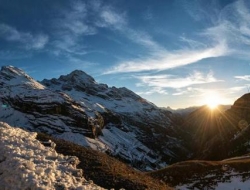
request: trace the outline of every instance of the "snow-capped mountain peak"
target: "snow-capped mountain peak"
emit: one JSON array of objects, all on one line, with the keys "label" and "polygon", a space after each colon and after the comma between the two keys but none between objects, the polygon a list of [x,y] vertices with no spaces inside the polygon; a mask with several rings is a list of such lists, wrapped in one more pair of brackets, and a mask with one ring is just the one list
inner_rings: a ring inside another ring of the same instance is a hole
[{"label": "snow-capped mountain peak", "polygon": [[13,66],[4,66],[1,68],[0,75],[0,80],[1,84],[5,84],[9,86],[21,85],[32,88],[39,89],[43,89],[46,87],[36,81],[31,77],[25,73],[25,72],[18,68]]},{"label": "snow-capped mountain peak", "polygon": [[14,126],[25,126],[30,130],[44,132],[60,138],[74,142],[81,145],[90,147],[94,149],[106,152],[126,160],[139,169],[146,170],[154,169],[163,167],[168,162],[180,159],[171,149],[182,149],[181,141],[176,138],[168,136],[172,130],[171,112],[159,108],[128,89],[124,88],[109,87],[105,84],[99,84],[93,78],[82,71],[77,70],[67,75],[62,76],[57,79],[45,80],[40,83],[33,79],[21,70],[12,66],[2,67],[0,74],[0,104],[0,120],[8,123]]},{"label": "snow-capped mountain peak", "polygon": [[4,66],[1,68],[1,72],[6,74],[10,76],[14,76],[13,77],[17,75],[22,76],[27,76],[27,74],[25,72],[18,68],[10,65],[8,66]]},{"label": "snow-capped mountain peak", "polygon": [[83,71],[79,70],[76,70],[67,75],[60,76],[59,80],[63,81],[78,82],[82,82],[86,84],[87,83],[92,84],[96,84],[96,81],[90,76]]}]

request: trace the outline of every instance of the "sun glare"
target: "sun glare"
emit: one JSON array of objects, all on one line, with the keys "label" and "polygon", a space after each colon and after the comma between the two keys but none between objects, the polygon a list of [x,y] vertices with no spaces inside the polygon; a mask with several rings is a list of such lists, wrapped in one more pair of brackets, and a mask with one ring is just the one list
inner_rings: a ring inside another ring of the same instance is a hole
[{"label": "sun glare", "polygon": [[219,94],[218,93],[213,91],[214,92],[209,92],[206,96],[205,100],[205,104],[212,110],[218,107],[218,106],[221,102],[221,98]]}]

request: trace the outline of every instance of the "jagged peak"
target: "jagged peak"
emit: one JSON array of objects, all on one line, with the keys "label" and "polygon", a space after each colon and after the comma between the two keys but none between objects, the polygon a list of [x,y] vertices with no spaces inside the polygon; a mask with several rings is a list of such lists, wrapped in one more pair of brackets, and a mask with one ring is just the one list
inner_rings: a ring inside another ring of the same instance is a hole
[{"label": "jagged peak", "polygon": [[1,72],[6,74],[10,75],[14,76],[12,75],[24,76],[28,76],[25,72],[18,68],[10,65],[6,66],[2,66],[1,71]]},{"label": "jagged peak", "polygon": [[62,81],[68,80],[66,81],[70,80],[68,79],[75,80],[86,83],[93,83],[97,84],[96,83],[95,79],[83,71],[81,70],[75,70],[70,73],[71,74],[65,75],[61,75],[59,78],[59,80],[64,80]]},{"label": "jagged peak", "polygon": [[33,88],[40,89],[44,89],[45,87],[41,84],[39,83],[27,74],[22,70],[16,67],[9,65],[7,66],[2,66],[1,69],[0,73],[1,77],[0,78],[6,82],[6,80],[9,85],[11,85],[24,84]]}]

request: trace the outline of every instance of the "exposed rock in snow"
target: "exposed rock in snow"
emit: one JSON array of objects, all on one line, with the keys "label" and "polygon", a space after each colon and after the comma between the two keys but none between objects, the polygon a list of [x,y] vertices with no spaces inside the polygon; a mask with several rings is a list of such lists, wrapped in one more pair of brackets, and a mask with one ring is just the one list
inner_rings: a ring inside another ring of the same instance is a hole
[{"label": "exposed rock in snow", "polygon": [[96,185],[91,181],[87,181],[83,178],[81,169],[77,169],[76,166],[79,162],[78,158],[73,156],[66,156],[59,154],[52,148],[43,146],[36,138],[36,133],[32,132],[27,132],[21,129],[10,127],[7,123],[0,122],[0,186],[2,190],[21,190],[25,189],[38,190],[44,190],[51,189],[49,190],[69,189],[84,190],[91,189],[101,190],[102,188]]},{"label": "exposed rock in snow", "polygon": [[149,169],[159,169],[169,163],[183,159],[183,155],[179,155],[173,152],[185,152],[181,139],[175,137],[175,128],[172,127],[171,112],[159,108],[126,88],[109,87],[104,84],[98,84],[93,78],[82,71],[76,70],[68,75],[62,76],[57,79],[45,80],[40,83],[31,78],[20,69],[10,66],[6,66],[1,68],[0,75],[0,121],[4,121],[11,125],[20,127],[25,126],[27,130],[43,132],[81,145],[112,154],[125,160],[135,167],[142,170]]}]

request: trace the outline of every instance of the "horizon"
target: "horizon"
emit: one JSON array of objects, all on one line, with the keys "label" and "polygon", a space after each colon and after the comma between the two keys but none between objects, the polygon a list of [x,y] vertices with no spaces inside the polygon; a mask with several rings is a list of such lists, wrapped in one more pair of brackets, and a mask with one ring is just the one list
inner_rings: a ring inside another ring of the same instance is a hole
[{"label": "horizon", "polygon": [[170,107],[174,109],[205,105],[209,103],[214,104],[232,105],[236,99],[249,92],[250,84],[250,58],[248,54],[250,47],[250,2],[245,0],[214,0],[210,1],[202,0],[197,1],[175,0],[166,2],[162,0],[155,2],[151,0],[141,1],[109,0],[104,2],[100,0],[52,1],[27,1],[17,2],[2,0],[0,11],[1,18],[0,25],[0,66],[11,65],[20,68],[37,80],[56,78],[69,73],[77,69],[84,71],[91,76],[99,83],[104,83],[111,86],[128,88],[159,107]]}]

